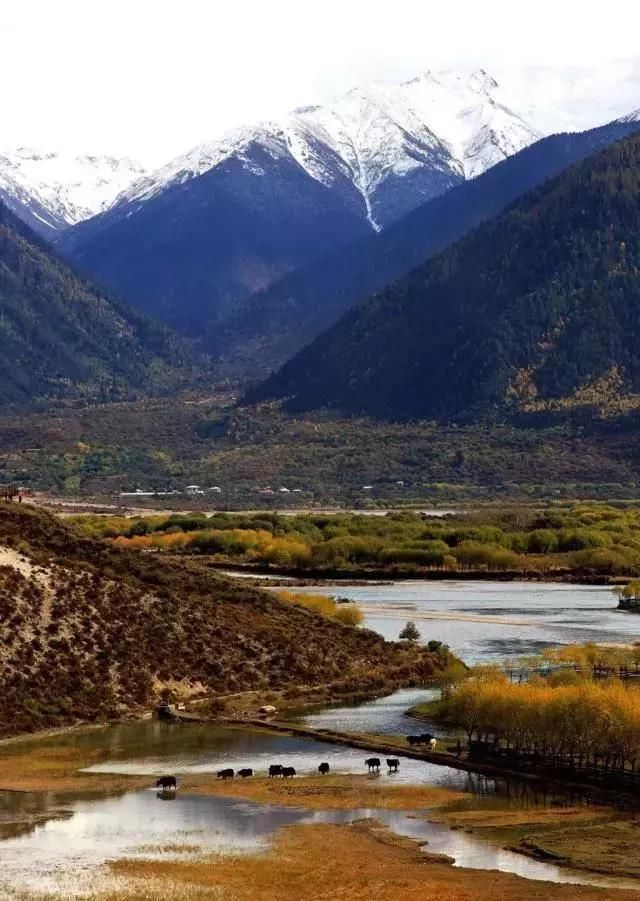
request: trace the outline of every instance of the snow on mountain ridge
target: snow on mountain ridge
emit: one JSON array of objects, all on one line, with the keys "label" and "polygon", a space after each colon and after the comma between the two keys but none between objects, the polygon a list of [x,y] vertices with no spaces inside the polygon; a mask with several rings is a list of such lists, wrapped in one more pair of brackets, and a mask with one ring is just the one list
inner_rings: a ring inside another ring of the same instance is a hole
[{"label": "snow on mountain ridge", "polygon": [[156,195],[161,190],[171,185],[180,184],[194,177],[201,175],[235,155],[242,157],[243,151],[252,143],[257,141],[269,152],[276,157],[287,152],[286,143],[282,143],[278,124],[274,122],[265,122],[252,127],[240,127],[229,132],[218,141],[198,145],[151,173],[142,175],[122,191],[115,199],[114,206],[122,203],[133,204],[147,200]]},{"label": "snow on mountain ridge", "polygon": [[142,175],[144,170],[140,164],[126,157],[120,158],[104,155],[77,155],[39,150],[23,147],[10,152],[0,152],[0,194],[6,202],[24,216],[24,208],[42,224],[42,233],[51,232],[86,219],[108,208],[125,188]]},{"label": "snow on mountain ridge", "polygon": [[[115,207],[139,203],[212,168],[235,156],[251,167],[247,154],[254,143],[280,156],[288,154],[311,176],[330,188],[344,179],[360,195],[368,221],[377,230],[385,213],[379,196],[387,180],[400,179],[423,169],[437,174],[432,193],[438,193],[446,184],[474,176],[543,135],[493,95],[500,89],[495,77],[478,68],[462,75],[452,70],[438,73],[428,72],[401,85],[389,85],[378,82],[366,88],[356,87],[328,106],[301,106],[278,121],[269,121],[231,131],[218,140],[202,144],[134,183],[117,198]],[[431,187],[425,183],[417,199],[429,199]]]},{"label": "snow on mountain ridge", "polygon": [[584,130],[614,120],[637,106],[640,92],[640,59],[636,59],[590,67],[525,67],[490,72],[481,68],[430,70],[398,85],[376,82],[365,88],[357,86],[328,105],[305,105],[278,119],[236,128],[216,140],[200,144],[151,173],[132,160],[103,156],[74,156],[23,149],[0,155],[0,197],[45,235],[107,211],[117,220],[168,189],[235,159],[255,177],[265,174],[269,157],[298,165],[378,229],[460,181],[477,176],[496,163],[552,132]]}]

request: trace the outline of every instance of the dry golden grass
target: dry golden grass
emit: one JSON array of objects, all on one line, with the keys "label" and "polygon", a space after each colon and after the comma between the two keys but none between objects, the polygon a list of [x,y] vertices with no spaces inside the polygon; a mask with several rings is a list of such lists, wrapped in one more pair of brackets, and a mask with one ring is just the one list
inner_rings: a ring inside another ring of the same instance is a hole
[{"label": "dry golden grass", "polygon": [[640,877],[640,819],[629,814],[622,814],[610,808],[589,806],[563,808],[481,809],[441,809],[429,814],[429,820],[489,836],[516,851],[532,857],[547,859],[568,867],[622,877]]},{"label": "dry golden grass", "polygon": [[430,821],[445,823],[449,826],[471,830],[514,828],[518,827],[549,826],[558,827],[567,824],[576,825],[610,820],[613,814],[611,809],[595,807],[576,806],[574,807],[534,807],[512,808],[442,809],[429,816]]},{"label": "dry golden grass", "polygon": [[524,880],[510,874],[454,868],[438,859],[420,852],[415,843],[394,835],[370,820],[348,826],[322,825],[289,827],[278,834],[271,849],[263,854],[205,858],[195,861],[122,860],[112,863],[112,869],[128,888],[114,891],[110,901],[161,897],[167,901],[191,897],[222,898],[240,901],[400,901],[406,898],[415,901],[529,901],[543,898],[547,901],[575,901],[579,899],[619,899],[623,901],[638,900],[635,891],[618,891]]},{"label": "dry golden grass", "polygon": [[360,808],[405,809],[429,808],[449,803],[463,797],[462,793],[440,787],[381,784],[377,777],[353,775],[303,777],[292,780],[262,778],[243,780],[225,781],[202,777],[191,777],[183,780],[181,789],[186,792],[227,797],[282,806],[291,806],[312,809],[353,809]]},{"label": "dry golden grass", "polygon": [[545,856],[567,866],[618,876],[640,877],[640,820],[627,816],[614,821],[587,824],[573,823],[560,828],[526,834],[515,849],[529,854],[534,857]]},{"label": "dry golden grass", "polygon": [[66,746],[44,745],[28,740],[5,749],[0,747],[0,790],[28,791],[89,792],[116,791],[133,789],[149,783],[149,777],[136,777],[98,773],[94,774],[78,772],[83,768],[102,759],[104,755],[97,749],[77,748]]}]

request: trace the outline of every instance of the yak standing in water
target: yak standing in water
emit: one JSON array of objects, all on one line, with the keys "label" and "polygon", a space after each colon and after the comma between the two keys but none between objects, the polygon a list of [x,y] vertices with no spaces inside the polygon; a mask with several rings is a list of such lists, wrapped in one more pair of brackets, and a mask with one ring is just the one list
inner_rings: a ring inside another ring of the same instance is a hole
[{"label": "yak standing in water", "polygon": [[330,769],[330,766],[328,762],[323,762],[319,765],[318,770],[321,775],[325,775],[329,773]]},{"label": "yak standing in water", "polygon": [[397,773],[399,768],[399,759],[396,758],[386,759],[386,762],[390,772],[394,772]]},{"label": "yak standing in water", "polygon": [[370,772],[374,770],[378,772],[380,768],[381,762],[379,758],[372,758],[365,759],[365,764],[368,768]]}]

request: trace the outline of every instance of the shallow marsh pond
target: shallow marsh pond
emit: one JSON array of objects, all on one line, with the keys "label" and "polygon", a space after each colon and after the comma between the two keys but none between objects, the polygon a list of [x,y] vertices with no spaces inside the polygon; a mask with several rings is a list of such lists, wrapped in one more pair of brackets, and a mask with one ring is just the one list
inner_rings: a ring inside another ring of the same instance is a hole
[{"label": "shallow marsh pond", "polygon": [[[291,824],[342,823],[375,816],[396,833],[428,843],[428,850],[453,856],[456,866],[504,870],[530,878],[581,884],[635,886],[634,881],[600,878],[592,874],[572,872],[504,850],[489,841],[427,821],[423,811],[388,811],[376,809],[310,811],[178,792],[174,800],[159,797],[152,787],[156,774],[173,771],[177,775],[214,772],[221,767],[248,765],[263,773],[270,762],[292,764],[300,774],[315,772],[320,761],[328,760],[334,771],[363,773],[364,751],[314,741],[242,729],[207,726],[168,726],[147,720],[64,737],[65,744],[108,748],[108,759],[89,770],[149,775],[150,788],[98,799],[0,792],[0,818],[23,822],[14,835],[0,842],[0,890],[7,899],[24,890],[68,897],[114,885],[106,870],[102,883],[97,868],[114,858],[183,855],[204,851],[241,853],[263,847],[276,830]],[[402,757],[398,777],[383,773],[377,778],[384,783],[429,784],[462,788],[484,795],[518,796],[518,803],[544,803],[545,798],[516,785]]]}]

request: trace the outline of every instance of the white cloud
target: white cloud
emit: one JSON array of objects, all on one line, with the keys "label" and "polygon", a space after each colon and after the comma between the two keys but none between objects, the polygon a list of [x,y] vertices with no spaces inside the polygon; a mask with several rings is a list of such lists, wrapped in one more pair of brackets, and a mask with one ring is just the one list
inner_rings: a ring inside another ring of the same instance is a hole
[{"label": "white cloud", "polygon": [[482,65],[489,70],[520,63],[584,64],[636,55],[640,5],[632,0],[620,0],[608,13],[594,0],[541,0],[526,4],[512,0],[459,0],[449,3],[414,0],[244,0],[238,4],[199,0],[22,0],[18,3],[4,1],[0,21],[0,76],[3,84],[1,149],[21,145],[128,153],[154,165],[235,125],[275,115],[295,105],[323,101],[357,83],[379,78],[398,79],[447,65]]}]

